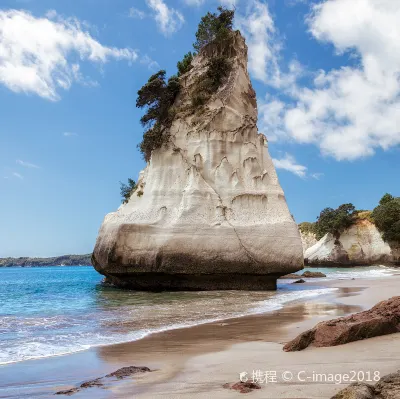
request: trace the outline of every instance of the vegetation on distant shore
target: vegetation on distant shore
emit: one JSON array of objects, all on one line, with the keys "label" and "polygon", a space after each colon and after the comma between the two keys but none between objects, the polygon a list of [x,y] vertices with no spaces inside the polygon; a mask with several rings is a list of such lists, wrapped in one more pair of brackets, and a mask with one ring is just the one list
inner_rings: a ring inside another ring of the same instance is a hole
[{"label": "vegetation on distant shore", "polygon": [[[143,135],[143,139],[138,146],[146,163],[150,160],[152,151],[159,148],[169,140],[169,130],[176,115],[177,111],[173,106],[177,97],[181,90],[180,77],[192,69],[192,62],[197,53],[188,52],[181,61],[177,63],[177,74],[166,80],[166,70],[161,70],[150,77],[148,81],[138,92],[136,106],[147,110],[140,120],[143,127],[147,128]],[[218,7],[219,14],[209,12],[201,19],[196,35],[196,42],[192,45],[198,53],[208,44],[213,43],[222,48],[226,47],[231,36],[234,14],[234,10],[230,10],[223,7]],[[230,65],[223,55],[210,55],[206,73],[198,79],[198,89],[192,99],[192,107],[196,108],[202,106],[220,86],[230,70]]]},{"label": "vegetation on distant shore", "polygon": [[367,210],[356,210],[353,204],[350,203],[341,205],[336,209],[330,208],[324,208],[318,217],[316,222],[312,223],[308,222],[299,223],[299,230],[304,234],[314,234],[319,241],[325,234],[330,233],[336,237],[334,238],[339,238],[341,233],[350,227],[359,220],[367,220],[375,224],[377,228],[381,231],[383,239],[388,242],[393,242],[400,243],[400,197],[394,197],[389,194],[385,194],[380,201],[379,204],[372,212]]},{"label": "vegetation on distant shore", "polygon": [[91,254],[86,254],[84,255],[65,255],[57,257],[41,258],[32,258],[28,257],[10,258],[12,257],[4,258],[0,258],[0,267],[6,267],[19,266],[23,267],[30,266],[36,267],[53,266],[91,266]]},{"label": "vegetation on distant shore", "polygon": [[374,209],[372,213],[372,217],[378,229],[382,232],[384,240],[390,242],[396,242],[400,243],[400,197],[394,197],[387,193],[381,199],[378,206]]}]

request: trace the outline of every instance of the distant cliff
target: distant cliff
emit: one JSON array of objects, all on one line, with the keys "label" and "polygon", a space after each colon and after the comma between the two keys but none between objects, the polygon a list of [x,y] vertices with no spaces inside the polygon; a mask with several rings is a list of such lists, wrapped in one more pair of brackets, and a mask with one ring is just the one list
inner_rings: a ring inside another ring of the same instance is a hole
[{"label": "distant cliff", "polygon": [[20,266],[24,267],[31,266],[39,267],[48,266],[91,266],[91,254],[87,254],[85,255],[65,255],[57,257],[43,258],[32,258],[28,257],[12,258],[0,258],[0,267],[5,267]]},{"label": "distant cliff", "polygon": [[308,246],[311,240],[310,233],[302,234],[304,252],[305,264],[312,265],[341,266],[351,266],[376,264],[389,265],[395,265],[400,264],[400,248],[398,244],[384,242],[381,234],[373,222],[367,219],[359,219],[349,228],[342,232],[337,239],[330,233],[327,234],[312,246]]}]

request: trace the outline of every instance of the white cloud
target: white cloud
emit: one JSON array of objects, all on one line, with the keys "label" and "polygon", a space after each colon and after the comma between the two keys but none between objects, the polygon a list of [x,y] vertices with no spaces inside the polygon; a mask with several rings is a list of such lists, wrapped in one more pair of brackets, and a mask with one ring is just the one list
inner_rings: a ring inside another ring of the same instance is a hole
[{"label": "white cloud", "polygon": [[140,61],[142,64],[147,65],[148,69],[152,71],[156,71],[161,69],[160,65],[155,61],[150,58],[146,53],[144,56],[142,56]]},{"label": "white cloud", "polygon": [[260,129],[267,137],[270,142],[276,141],[280,138],[281,139],[286,136],[286,133],[284,123],[284,117],[286,110],[286,104],[278,99],[271,98],[267,95],[267,99],[259,101],[258,110],[259,118],[258,122]]},{"label": "white cloud", "polygon": [[295,60],[289,63],[287,72],[283,70],[280,65],[280,53],[282,48],[273,19],[269,11],[267,4],[257,0],[252,0],[247,3],[246,13],[243,15],[236,13],[236,24],[245,37],[248,46],[249,58],[249,71],[253,77],[271,86],[278,88],[287,88],[293,85],[299,76],[303,73],[303,69],[299,63]]},{"label": "white cloud", "polygon": [[277,169],[283,169],[292,173],[302,178],[305,178],[307,173],[307,167],[302,165],[298,164],[293,156],[287,153],[286,153],[284,157],[280,159],[277,159],[273,158],[272,160],[274,164]]},{"label": "white cloud", "polygon": [[23,179],[23,176],[20,174],[16,172],[13,172],[12,175],[17,178],[21,180]]},{"label": "white cloud", "polygon": [[220,4],[227,7],[232,7],[236,6],[239,1],[240,0],[219,0]]},{"label": "white cloud", "polygon": [[163,0],[146,0],[146,4],[153,10],[154,17],[162,33],[166,36],[168,36],[175,32],[179,30],[185,21],[183,15],[178,11],[173,8],[168,7]]},{"label": "white cloud", "polygon": [[24,167],[31,168],[40,169],[40,166],[39,166],[35,164],[20,160],[16,160],[16,163]]},{"label": "white cloud", "polygon": [[[131,49],[110,47],[105,46],[93,38],[88,31],[84,30],[85,25],[76,19],[64,19],[53,11],[47,13],[47,17],[37,18],[25,11],[11,10],[0,10],[0,83],[15,92],[33,93],[50,100],[60,100],[59,89],[68,90],[74,82],[78,82],[93,85],[93,82],[87,81],[80,72],[80,62],[86,61],[103,64],[112,59],[133,61],[137,59],[137,53]],[[78,55],[72,61],[73,54]]]},{"label": "white cloud", "polygon": [[146,17],[146,13],[140,10],[133,7],[129,9],[129,17],[133,18],[144,19]]},{"label": "white cloud", "polygon": [[199,6],[203,4],[205,0],[184,0],[185,3],[190,6]]},{"label": "white cloud", "polygon": [[248,3],[245,15],[236,15],[236,23],[246,38],[249,49],[249,70],[255,78],[267,83],[271,80],[273,76],[278,71],[277,60],[278,46],[274,39],[275,33],[275,26],[267,5],[257,0],[251,0]]},{"label": "white cloud", "polygon": [[276,133],[302,143],[311,143],[318,146],[322,153],[340,160],[352,160],[373,155],[378,148],[386,150],[400,145],[400,26],[400,3],[392,0],[327,0],[312,7],[312,11],[307,20],[312,35],[321,42],[331,43],[338,54],[348,54],[355,65],[344,64],[341,68],[318,72],[309,87],[296,87],[290,93],[293,103],[277,110],[276,123],[273,128]]},{"label": "white cloud", "polygon": [[78,136],[78,134],[74,132],[64,132],[63,135],[65,137],[71,137]]}]

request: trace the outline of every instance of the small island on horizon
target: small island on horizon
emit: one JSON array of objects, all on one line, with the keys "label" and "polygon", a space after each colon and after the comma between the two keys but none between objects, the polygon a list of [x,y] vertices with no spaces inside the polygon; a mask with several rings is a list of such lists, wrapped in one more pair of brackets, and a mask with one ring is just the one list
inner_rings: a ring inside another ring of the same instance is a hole
[{"label": "small island on horizon", "polygon": [[54,257],[47,257],[43,258],[35,257],[20,257],[16,258],[10,257],[4,258],[0,258],[0,267],[13,267],[17,266],[22,267],[35,267],[58,266],[91,266],[91,254],[85,254],[83,255],[65,255]]}]

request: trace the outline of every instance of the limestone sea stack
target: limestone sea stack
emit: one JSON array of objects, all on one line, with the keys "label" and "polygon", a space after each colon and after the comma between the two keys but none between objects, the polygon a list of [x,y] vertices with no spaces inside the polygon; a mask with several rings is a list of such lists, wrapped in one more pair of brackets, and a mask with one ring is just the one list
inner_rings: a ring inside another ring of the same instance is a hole
[{"label": "limestone sea stack", "polygon": [[[270,156],[266,137],[257,131],[257,110],[256,95],[252,87],[247,70],[247,46],[239,31],[232,33],[232,42],[229,48],[219,49],[210,43],[192,60],[192,69],[180,77],[181,90],[174,104],[175,115],[168,133],[169,139],[162,147],[153,151],[146,167],[140,174],[137,189],[126,204],[121,205],[117,211],[106,216],[100,229],[92,259],[95,269],[106,277],[106,281],[120,287],[141,290],[203,290],[226,289],[261,290],[275,289],[277,277],[303,269],[302,244],[297,226],[290,213]],[[223,83],[200,108],[193,110],[193,97],[196,93],[198,82],[207,70],[210,57],[221,51],[230,63],[230,71]]]}]

